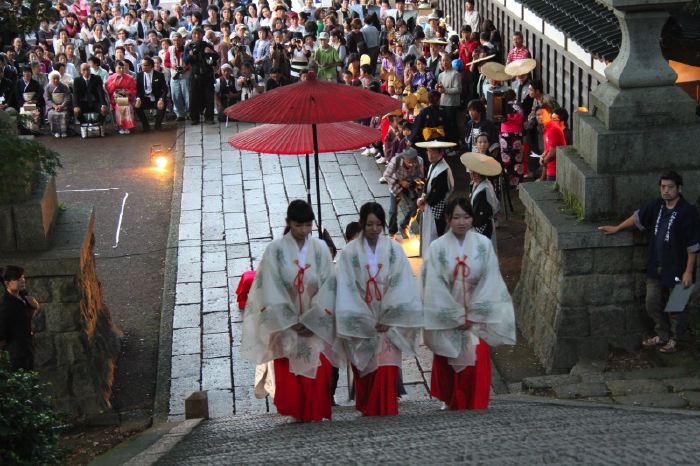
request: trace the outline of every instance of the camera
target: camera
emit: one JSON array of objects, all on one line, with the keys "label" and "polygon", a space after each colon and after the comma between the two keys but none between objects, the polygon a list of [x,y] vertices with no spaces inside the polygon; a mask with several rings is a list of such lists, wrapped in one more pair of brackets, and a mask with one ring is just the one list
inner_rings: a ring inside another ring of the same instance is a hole
[{"label": "camera", "polygon": [[177,80],[179,80],[184,70],[185,69],[181,66],[176,66],[175,69],[175,73],[172,77],[172,79]]}]

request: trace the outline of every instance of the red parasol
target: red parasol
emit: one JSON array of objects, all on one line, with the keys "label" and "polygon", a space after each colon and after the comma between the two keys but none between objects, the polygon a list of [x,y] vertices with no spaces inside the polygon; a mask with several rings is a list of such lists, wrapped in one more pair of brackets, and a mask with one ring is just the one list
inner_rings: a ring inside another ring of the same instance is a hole
[{"label": "red parasol", "polygon": [[[400,101],[379,93],[368,91],[358,87],[317,80],[314,72],[309,72],[306,81],[277,88],[236,104],[226,109],[225,114],[230,118],[241,121],[260,123],[281,124],[310,125],[316,177],[317,201],[319,233],[322,237],[319,170],[318,156],[319,150],[317,125],[328,123],[344,122],[368,118],[373,116],[384,115],[400,108]],[[309,169],[309,163],[307,158],[307,176]]]},{"label": "red parasol", "polygon": [[[229,143],[235,148],[257,152],[276,154],[305,154],[312,153],[315,149],[313,143],[312,126],[307,124],[294,124],[286,125],[268,124],[248,129],[233,136],[229,139]],[[318,141],[318,152],[331,152],[355,149],[366,146],[379,140],[381,136],[380,130],[349,122],[342,123],[330,123],[317,125]]]},{"label": "red parasol", "polygon": [[383,115],[400,108],[401,102],[388,96],[356,87],[318,80],[312,78],[291,85],[283,86],[236,104],[226,109],[225,114],[232,119],[248,122],[280,124],[319,124],[358,120],[377,115]]},{"label": "red parasol", "polygon": [[[233,136],[229,139],[229,144],[239,149],[272,154],[306,154],[306,178],[307,200],[311,205],[310,182],[310,170],[308,154],[315,151],[320,152],[331,152],[354,149],[366,146],[379,140],[381,135],[381,130],[349,122],[342,123],[330,123],[317,125],[299,124],[282,125],[268,124],[248,129]],[[314,125],[318,132],[317,139],[315,148],[313,137]],[[318,188],[318,171],[317,174],[317,190]]]}]

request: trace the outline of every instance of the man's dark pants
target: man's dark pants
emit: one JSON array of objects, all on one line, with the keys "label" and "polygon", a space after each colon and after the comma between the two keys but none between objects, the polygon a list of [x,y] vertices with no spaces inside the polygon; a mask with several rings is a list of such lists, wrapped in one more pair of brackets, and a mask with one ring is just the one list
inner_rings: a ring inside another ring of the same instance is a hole
[{"label": "man's dark pants", "polygon": [[190,80],[190,95],[189,99],[190,109],[190,118],[193,123],[198,123],[203,109],[205,113],[205,120],[209,121],[213,121],[214,113],[214,91],[212,78],[205,78],[192,76]]},{"label": "man's dark pants", "polygon": [[459,143],[459,137],[457,129],[457,120],[459,112],[459,106],[440,106],[441,110],[443,110],[446,115],[445,130],[445,137],[447,141],[452,142]]},{"label": "man's dark pants", "polygon": [[683,312],[667,313],[664,310],[670,294],[670,289],[664,287],[658,279],[647,278],[646,285],[646,297],[645,301],[647,313],[654,322],[655,331],[661,340],[665,341],[670,338],[682,342],[687,338],[688,320],[688,312],[687,307]]},{"label": "man's dark pants", "polygon": [[141,104],[140,108],[137,108],[136,111],[137,116],[141,122],[144,132],[150,129],[148,118],[146,112],[147,109],[156,109],[156,115],[155,128],[160,129],[163,120],[165,115],[165,105],[162,110],[157,110],[157,102],[153,101],[149,99],[141,99]]},{"label": "man's dark pants", "polygon": [[401,229],[408,227],[411,221],[415,216],[417,212],[417,198],[411,195],[410,191],[402,189],[398,197],[396,195],[392,194],[390,198],[389,221],[389,234],[392,235],[398,233],[398,226],[397,222],[398,214],[398,208],[401,201],[405,203],[407,208],[407,212],[400,224]]}]

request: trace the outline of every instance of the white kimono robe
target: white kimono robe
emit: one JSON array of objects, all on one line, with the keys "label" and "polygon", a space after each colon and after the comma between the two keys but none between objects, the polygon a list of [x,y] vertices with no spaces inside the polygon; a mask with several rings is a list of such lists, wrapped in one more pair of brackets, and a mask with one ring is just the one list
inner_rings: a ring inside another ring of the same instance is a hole
[{"label": "white kimono robe", "polygon": [[[384,236],[380,236],[373,255],[364,237],[360,237],[347,244],[338,258],[338,283],[336,301],[336,319],[338,338],[342,340],[350,361],[363,376],[374,371],[380,366],[401,366],[402,353],[409,355],[415,354],[419,329],[423,323],[422,308],[417,284],[412,274],[410,265],[400,244]],[[374,328],[378,323],[391,327],[387,332],[380,333]]]},{"label": "white kimono robe", "polygon": [[[266,249],[253,282],[244,313],[241,354],[259,365],[281,358],[288,358],[290,373],[315,379],[317,369],[320,365],[320,353],[324,354],[334,365],[339,362],[332,350],[335,340],[334,310],[336,281],[334,268],[327,245],[317,238],[307,237],[305,250],[300,250],[294,238],[288,233],[281,238],[272,241]],[[307,337],[300,336],[291,327],[300,323],[312,331],[314,335]]]},{"label": "white kimono robe", "polygon": [[[496,255],[488,238],[469,229],[461,246],[455,235],[449,230],[441,237],[432,243],[425,258],[421,275],[425,319],[424,342],[434,353],[448,358],[448,362],[457,373],[468,367],[476,364],[476,347],[481,337],[490,345],[514,344],[516,335],[514,312],[511,298],[501,275]],[[468,321],[472,323],[471,329],[464,331],[457,330]]]}]

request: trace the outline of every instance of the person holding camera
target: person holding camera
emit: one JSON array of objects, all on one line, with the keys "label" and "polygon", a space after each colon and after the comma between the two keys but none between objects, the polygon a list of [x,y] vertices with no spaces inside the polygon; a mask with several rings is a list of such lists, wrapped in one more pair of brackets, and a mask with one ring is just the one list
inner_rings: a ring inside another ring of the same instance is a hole
[{"label": "person holding camera", "polygon": [[200,120],[200,116],[204,111],[205,121],[208,123],[214,123],[214,66],[219,58],[218,54],[211,43],[203,40],[203,30],[199,27],[195,27],[192,31],[192,40],[187,47],[187,53],[185,57],[186,63],[190,65],[191,73],[189,88],[190,116],[191,124],[199,124]]},{"label": "person holding camera", "polygon": [[39,304],[35,298],[29,296],[26,289],[26,281],[24,270],[20,267],[10,265],[4,268],[4,272],[0,267],[0,276],[3,287],[3,295],[0,299],[0,351],[8,351],[11,367],[13,371],[21,369],[32,370],[34,350],[33,341],[32,319],[35,313],[39,308]]},{"label": "person holding camera", "polygon": [[173,103],[173,109],[176,115],[178,121],[184,121],[188,111],[189,105],[189,88],[190,68],[185,59],[187,52],[184,46],[183,39],[178,32],[173,32],[170,37],[173,44],[167,50],[164,61],[164,66],[171,70],[170,86]]},{"label": "person holding camera", "polygon": [[387,181],[391,194],[389,214],[389,234],[394,238],[400,228],[397,222],[399,203],[406,202],[407,211],[400,224],[402,236],[406,239],[410,238],[409,230],[410,224],[417,212],[417,200],[421,194],[424,183],[424,168],[423,161],[418,155],[416,149],[409,147],[391,159],[382,177]]},{"label": "person holding camera", "polygon": [[290,60],[290,75],[295,80],[299,80],[301,73],[308,69],[308,64],[312,51],[312,47],[304,45],[304,39],[301,33],[294,33],[289,52]]},{"label": "person holding camera", "polygon": [[242,101],[247,100],[263,92],[264,92],[264,85],[263,80],[260,76],[253,73],[253,68],[250,62],[242,63],[240,76],[236,79],[236,90],[240,92]]}]

